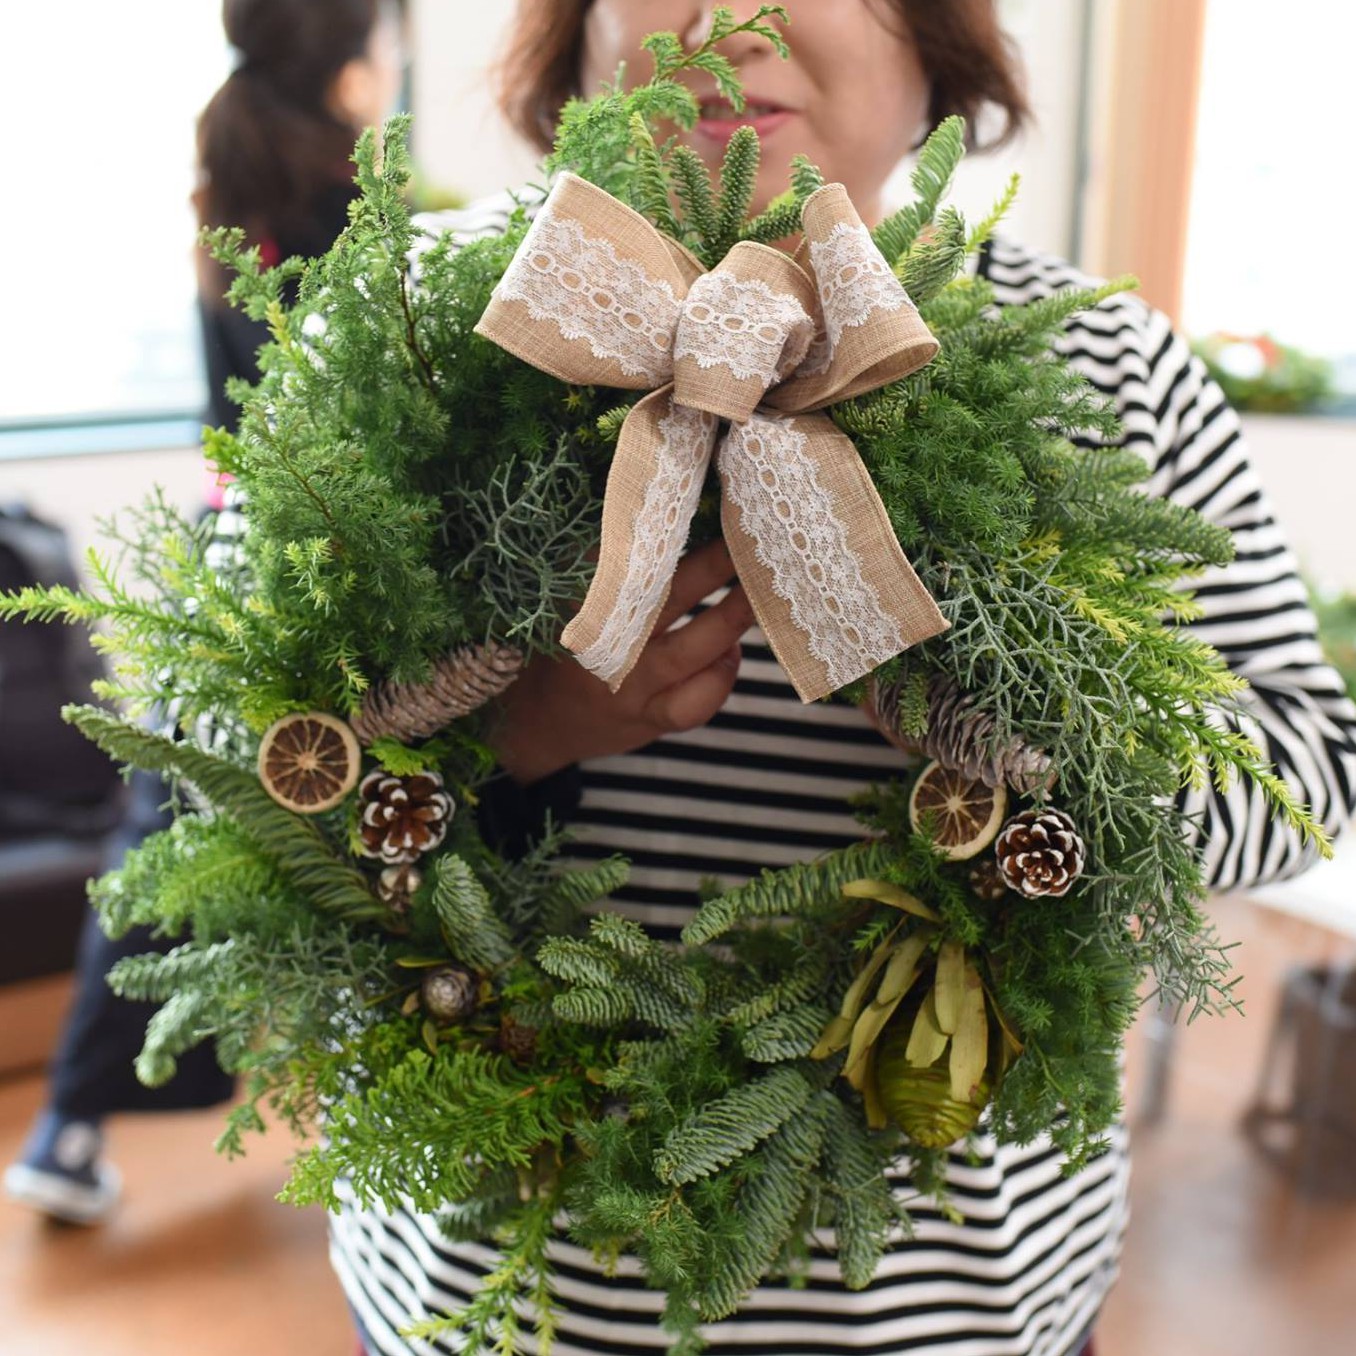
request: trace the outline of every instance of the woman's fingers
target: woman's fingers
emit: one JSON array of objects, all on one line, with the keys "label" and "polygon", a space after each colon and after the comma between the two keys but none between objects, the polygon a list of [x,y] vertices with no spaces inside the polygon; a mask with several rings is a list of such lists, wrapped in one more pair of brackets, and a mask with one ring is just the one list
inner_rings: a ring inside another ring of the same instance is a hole
[{"label": "woman's fingers", "polygon": [[722,708],[734,686],[740,665],[741,651],[737,642],[710,664],[684,680],[654,694],[646,704],[643,714],[647,721],[657,729],[664,732],[688,730],[704,726]]},{"label": "woman's fingers", "polygon": [[742,587],[736,584],[721,601],[704,610],[680,627],[653,636],[646,648],[642,661],[645,685],[652,691],[661,690],[686,679],[711,665],[730,650],[753,623],[754,616]]},{"label": "woman's fingers", "polygon": [[678,563],[668,598],[658,617],[653,634],[662,635],[677,620],[704,598],[730,580],[734,573],[734,566],[723,539],[718,538],[692,551]]}]

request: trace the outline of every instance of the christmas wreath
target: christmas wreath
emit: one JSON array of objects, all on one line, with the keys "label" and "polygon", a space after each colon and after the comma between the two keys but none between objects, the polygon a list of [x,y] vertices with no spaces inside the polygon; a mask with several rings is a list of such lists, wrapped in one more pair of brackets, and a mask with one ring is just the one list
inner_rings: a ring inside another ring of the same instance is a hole
[{"label": "christmas wreath", "polygon": [[[118,667],[100,705],[67,714],[116,759],[167,776],[180,791],[177,819],[91,888],[108,930],[149,923],[181,944],[116,967],[116,990],[158,1003],[137,1068],[153,1084],[206,1037],[247,1088],[220,1141],[237,1153],[267,1107],[300,1132],[325,1131],[296,1161],[284,1198],[334,1206],[340,1178],[359,1201],[437,1211],[451,1237],[493,1240],[503,1257],[467,1310],[410,1331],[463,1330],[472,1350],[511,1349],[529,1325],[544,1350],[553,1325],[547,1243],[563,1210],[574,1238],[608,1256],[639,1255],[680,1350],[768,1274],[794,1271],[816,1229],[833,1228],[845,1284],[864,1287],[905,1213],[885,1174],[902,1153],[921,1192],[943,1193],[944,1150],[981,1122],[1003,1141],[1051,1134],[1072,1168],[1086,1161],[1119,1111],[1118,1054],[1145,971],[1189,1010],[1230,1003],[1229,969],[1204,916],[1201,870],[1173,795],[1188,781],[1251,777],[1297,832],[1325,840],[1256,748],[1216,719],[1245,685],[1177,622],[1195,615],[1181,581],[1231,557],[1229,533],[1136,488],[1148,468],[1117,443],[1114,414],[1051,346],[1065,321],[1125,284],[996,309],[989,284],[965,269],[1009,201],[972,229],[943,199],[964,145],[959,120],[942,123],[919,155],[912,202],[868,234],[839,188],[797,159],[786,195],[747,220],[760,149],[751,128],[733,136],[716,188],[696,155],[655,130],[698,116],[680,72],[701,69],[741,108],[737,76],[714,46],[741,29],[781,44],[767,8],[741,26],[719,10],[708,43],[687,53],[672,33],[649,37],[653,79],[566,107],[541,210],[518,209],[502,237],[422,245],[402,195],[409,171],[403,120],[360,142],[352,222],[325,258],[264,270],[236,231],[216,232],[212,248],[236,273],[230,296],[272,331],[238,436],[211,433],[207,451],[242,491],[250,528],[229,560],[158,498],[117,531],[122,568],[96,556],[91,591],[29,590],[0,601],[0,615],[95,622]],[[494,850],[472,812],[494,766],[485,741],[497,698],[532,657],[570,648],[615,685],[649,631],[680,548],[723,531],[764,627],[802,695],[860,702],[901,752],[898,774],[861,802],[862,842],[703,899],[678,951],[606,907],[628,870],[621,858],[562,873],[556,825],[512,859]],[[795,258],[760,245],[804,233]],[[169,711],[178,730],[159,734],[146,717]],[[833,510],[850,487],[856,517]]]}]

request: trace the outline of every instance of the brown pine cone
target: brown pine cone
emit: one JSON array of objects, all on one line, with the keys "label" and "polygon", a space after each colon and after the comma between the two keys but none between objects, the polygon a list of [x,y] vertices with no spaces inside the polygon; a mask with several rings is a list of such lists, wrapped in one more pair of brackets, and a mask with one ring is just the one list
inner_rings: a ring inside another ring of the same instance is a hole
[{"label": "brown pine cone", "polygon": [[386,867],[381,871],[378,881],[377,892],[380,899],[398,913],[407,912],[413,896],[422,883],[422,873],[408,863]]},{"label": "brown pine cone", "polygon": [[995,856],[1003,877],[1009,886],[1027,898],[1063,896],[1082,872],[1086,861],[1086,847],[1071,818],[1059,809],[1029,810],[1016,816],[1004,826],[995,843]]},{"label": "brown pine cone", "polygon": [[457,718],[469,714],[504,691],[514,681],[525,661],[523,654],[509,646],[464,646],[435,662],[429,681],[422,683],[385,681],[366,693],[360,711],[350,722],[362,744],[369,746],[379,737],[392,737],[403,742],[436,734]]},{"label": "brown pine cone", "polygon": [[449,1024],[469,1016],[477,1006],[480,986],[477,976],[459,965],[449,964],[426,971],[421,982],[421,1002],[428,1016],[438,1024]]},{"label": "brown pine cone", "polygon": [[535,1058],[537,1046],[538,1032],[536,1028],[518,1023],[511,1015],[505,1013],[501,1020],[499,1035],[499,1046],[503,1053],[518,1064],[529,1064]]},{"label": "brown pine cone", "polygon": [[360,834],[363,855],[393,865],[408,863],[439,846],[444,838],[455,808],[452,798],[444,789],[441,776],[434,772],[401,777],[378,770],[368,774],[358,786],[361,809]]},{"label": "brown pine cone", "polygon": [[1050,788],[1055,778],[1048,755],[1017,736],[1005,745],[995,745],[993,715],[976,707],[974,698],[948,679],[937,675],[929,684],[926,732],[915,737],[900,730],[900,687],[881,687],[873,682],[866,705],[869,714],[881,733],[903,752],[912,756],[921,754],[992,788],[1005,784],[1023,795]]},{"label": "brown pine cone", "polygon": [[1002,899],[1009,889],[998,864],[994,859],[987,857],[975,863],[969,873],[969,884],[976,897],[986,902],[996,902]]}]

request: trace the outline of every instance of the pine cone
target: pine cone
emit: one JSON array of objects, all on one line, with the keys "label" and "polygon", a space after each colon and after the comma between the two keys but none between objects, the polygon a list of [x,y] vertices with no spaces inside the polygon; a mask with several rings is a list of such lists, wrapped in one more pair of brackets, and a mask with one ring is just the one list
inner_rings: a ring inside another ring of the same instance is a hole
[{"label": "pine cone", "polygon": [[383,682],[368,692],[351,726],[365,747],[381,737],[392,737],[402,741],[428,737],[445,728],[453,720],[472,712],[504,691],[514,680],[525,662],[522,653],[506,645],[466,646],[435,662],[432,678],[427,683]]},{"label": "pine cone", "polygon": [[1059,809],[1023,811],[1007,823],[996,840],[995,855],[1004,879],[1011,888],[1028,898],[1063,896],[1082,872],[1086,861],[1086,847],[1070,817]]},{"label": "pine cone", "polygon": [[469,1016],[477,1006],[480,986],[478,978],[469,971],[458,965],[451,964],[428,970],[421,981],[421,1002],[429,1017],[439,1024],[449,1024]]},{"label": "pine cone", "polygon": [[443,788],[442,777],[436,773],[424,773],[400,778],[378,770],[368,774],[359,785],[359,799],[361,807],[360,835],[363,855],[393,865],[408,863],[439,846],[444,838],[455,808],[452,798]]},{"label": "pine cone", "polygon": [[380,899],[399,914],[408,911],[413,896],[422,883],[422,874],[409,863],[385,867],[381,872],[378,881],[377,892]]},{"label": "pine cone", "polygon": [[501,1020],[499,1035],[499,1047],[510,1059],[519,1064],[530,1064],[535,1057],[537,1048],[538,1032],[536,1028],[518,1023],[512,1016],[505,1013]]},{"label": "pine cone", "polygon": [[920,737],[908,736],[899,729],[899,685],[884,688],[871,684],[869,713],[882,734],[904,752],[933,759],[991,787],[1006,785],[1023,795],[1049,789],[1055,782],[1048,755],[1028,745],[1020,736],[997,748],[994,743],[994,716],[975,707],[975,700],[950,680],[939,676],[933,679],[929,689],[928,730]]},{"label": "pine cone", "polygon": [[998,864],[994,859],[987,857],[975,863],[969,873],[969,884],[976,897],[985,902],[996,902],[1002,899],[1009,889]]}]

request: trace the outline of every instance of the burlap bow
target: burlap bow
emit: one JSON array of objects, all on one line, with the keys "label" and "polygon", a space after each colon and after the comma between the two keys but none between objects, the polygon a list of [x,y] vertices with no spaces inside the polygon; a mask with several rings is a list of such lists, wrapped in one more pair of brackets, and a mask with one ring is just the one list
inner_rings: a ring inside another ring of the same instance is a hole
[{"label": "burlap bow", "polygon": [[[615,691],[636,661],[669,592],[712,454],[718,446],[724,536],[760,626],[803,701],[821,698],[948,626],[899,547],[880,498],[853,444],[820,408],[903,377],[931,359],[939,348],[839,185],[826,185],[806,201],[802,216],[805,241],[795,258],[758,243],[739,242],[710,273],[687,251],[630,208],[587,181],[565,173],[556,182],[476,328],[478,333],[565,382],[653,390],[636,403],[622,427],[605,491],[599,566],[582,608],[563,633],[563,643]],[[718,441],[720,419],[731,426]]]}]

